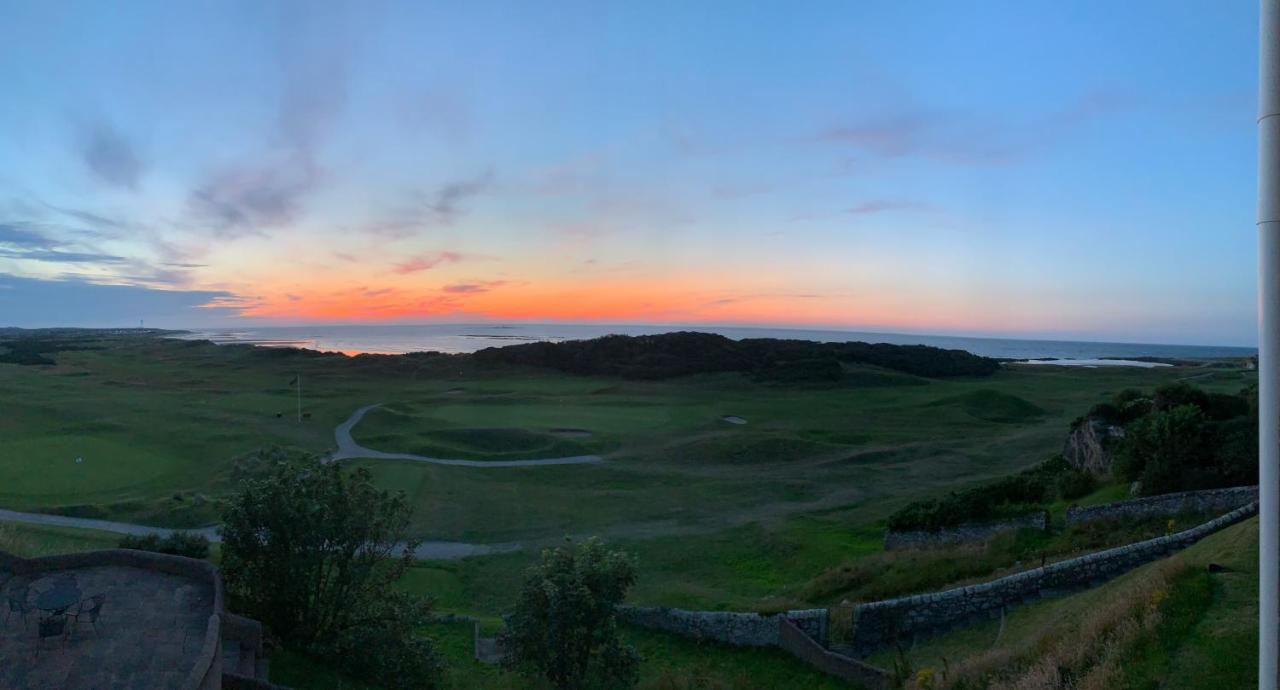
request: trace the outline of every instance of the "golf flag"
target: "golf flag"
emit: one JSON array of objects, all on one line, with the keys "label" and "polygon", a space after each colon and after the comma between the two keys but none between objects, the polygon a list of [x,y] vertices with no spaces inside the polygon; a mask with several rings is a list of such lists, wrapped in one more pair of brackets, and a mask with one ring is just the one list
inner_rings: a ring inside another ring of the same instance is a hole
[{"label": "golf flag", "polygon": [[297,384],[299,379],[297,375],[295,375],[288,385],[292,386]]}]

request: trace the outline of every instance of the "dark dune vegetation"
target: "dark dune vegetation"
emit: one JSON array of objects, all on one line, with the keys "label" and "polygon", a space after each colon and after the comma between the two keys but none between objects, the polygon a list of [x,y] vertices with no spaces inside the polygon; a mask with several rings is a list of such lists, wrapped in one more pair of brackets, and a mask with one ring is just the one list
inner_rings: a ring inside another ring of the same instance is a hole
[{"label": "dark dune vegetation", "polygon": [[479,350],[472,356],[479,361],[536,366],[581,375],[611,375],[634,379],[663,379],[699,373],[743,372],[763,380],[796,381],[837,381],[844,375],[840,363],[868,364],[909,374],[928,377],[985,376],[998,371],[998,361],[959,350],[859,342],[830,343],[796,340],[768,339],[733,340],[720,335],[694,332],[680,332],[658,335],[636,336],[613,335],[594,339],[556,343],[539,342]]}]

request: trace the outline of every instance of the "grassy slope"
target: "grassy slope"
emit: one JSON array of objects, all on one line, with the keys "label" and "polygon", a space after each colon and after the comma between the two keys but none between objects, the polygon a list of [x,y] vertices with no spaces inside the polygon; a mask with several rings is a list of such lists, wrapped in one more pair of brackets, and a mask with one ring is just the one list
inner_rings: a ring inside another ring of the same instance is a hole
[{"label": "grassy slope", "polygon": [[[1116,687],[1145,688],[1246,688],[1256,685],[1257,607],[1257,518],[1212,535],[1181,554],[1188,569],[1178,577],[1163,607],[1160,623],[1124,652],[1122,679]],[[1154,562],[1095,589],[1029,604],[1015,609],[1002,621],[990,621],[921,642],[906,652],[913,669],[956,667],[978,654],[1006,651],[1013,653],[1034,639],[1081,639],[1091,617],[1125,599],[1123,593],[1162,565]],[[1205,569],[1210,562],[1229,566],[1231,572],[1210,575]],[[896,654],[886,650],[872,660],[890,666]]]},{"label": "grassy slope", "polygon": [[[693,377],[663,382],[636,382],[520,370],[477,370],[450,360],[390,362],[328,357],[281,358],[252,349],[138,339],[101,350],[59,353],[55,368],[0,365],[0,396],[8,402],[0,426],[6,452],[0,455],[0,507],[68,512],[170,524],[191,524],[217,515],[173,498],[183,492],[215,497],[228,491],[231,459],[266,444],[285,444],[320,451],[332,446],[332,428],[361,404],[388,402],[354,432],[382,450],[414,450],[477,458],[588,452],[607,453],[608,465],[504,471],[437,467],[408,462],[367,462],[384,486],[407,489],[418,507],[417,530],[424,538],[496,541],[547,538],[590,532],[622,537],[669,531],[672,524],[712,531],[743,523],[839,508],[842,520],[861,523],[878,519],[906,500],[1025,467],[1059,448],[1068,421],[1104,395],[1127,386],[1150,387],[1185,373],[1173,370],[1012,368],[986,379],[933,380],[923,385],[908,377],[851,376],[849,385],[816,388],[765,386],[735,375]],[[1196,382],[1222,391],[1241,388],[1248,375],[1228,370]],[[294,422],[291,377],[302,372],[309,420]],[[556,436],[552,429],[587,429],[589,437]],[[747,425],[730,425],[719,418],[727,413],[744,416]]]}]

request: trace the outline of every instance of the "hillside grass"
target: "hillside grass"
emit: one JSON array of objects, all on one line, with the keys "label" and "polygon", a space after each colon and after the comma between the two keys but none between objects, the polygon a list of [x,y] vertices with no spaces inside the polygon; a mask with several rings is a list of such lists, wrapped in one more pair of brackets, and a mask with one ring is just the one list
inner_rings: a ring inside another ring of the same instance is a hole
[{"label": "hillside grass", "polygon": [[[234,459],[269,444],[322,452],[333,446],[333,428],[360,406],[385,403],[354,430],[356,438],[380,450],[487,459],[587,451],[606,455],[603,465],[524,468],[457,468],[402,461],[356,460],[385,488],[405,491],[415,510],[412,531],[418,538],[523,543],[520,553],[415,565],[401,586],[436,598],[440,610],[494,616],[510,607],[524,568],[541,547],[596,534],[636,555],[640,569],[631,602],[692,608],[766,611],[931,590],[1015,568],[1041,553],[1115,544],[1136,534],[1005,536],[980,552],[962,549],[910,555],[883,553],[883,519],[912,500],[972,486],[1028,468],[1059,450],[1072,418],[1123,388],[1149,388],[1187,375],[1185,369],[1006,367],[990,378],[922,379],[859,364],[837,385],[762,384],[739,374],[700,375],[657,382],[566,375],[508,366],[478,366],[446,357],[344,357],[145,338],[103,340],[100,348],[51,353],[55,366],[0,365],[0,439],[0,507],[188,527],[216,521],[221,499],[234,490]],[[0,528],[0,547],[27,555],[114,546],[118,536],[23,525]],[[1214,579],[1214,603],[1174,640],[1201,639],[1170,657],[1175,666],[1233,630],[1230,619],[1213,619],[1219,609],[1238,610],[1244,595]],[[682,665],[662,687],[744,687],[727,670],[702,677]],[[1234,392],[1256,379],[1254,372],[1216,368],[1195,383],[1211,391]],[[734,653],[690,647],[692,657],[723,659],[724,668],[748,668],[749,679],[771,677]],[[297,422],[290,379],[301,372],[307,419]],[[1078,503],[1123,499],[1125,487],[1104,487]],[[643,642],[662,655],[679,656],[661,636]],[[747,424],[727,424],[724,415],[741,416]]]},{"label": "hillside grass", "polygon": [[[0,507],[192,527],[217,519],[217,500],[232,490],[232,460],[265,445],[284,445],[322,453],[333,445],[333,428],[359,406],[384,402],[353,430],[355,437],[380,450],[486,459],[601,452],[609,461],[601,466],[490,470],[362,460],[384,486],[408,490],[417,508],[415,530],[422,538],[485,541],[534,540],[593,533],[616,539],[661,532],[716,531],[752,522],[837,510],[853,525],[879,519],[903,502],[1026,468],[1059,449],[1070,419],[1125,386],[1148,388],[1185,374],[1178,369],[1011,367],[985,378],[921,379],[866,366],[853,367],[866,375],[831,386],[761,384],[739,374],[698,375],[657,382],[570,375],[441,357],[351,357],[150,338],[124,337],[100,341],[91,349],[52,353],[56,366],[0,365],[0,396],[8,402],[0,426],[7,450],[0,457]],[[1196,383],[1212,390],[1235,391],[1254,375],[1236,370],[1216,370]],[[302,374],[305,420],[297,422],[292,377]],[[745,425],[727,424],[725,414],[744,417]]]},{"label": "hillside grass", "polygon": [[[1131,688],[1246,688],[1256,686],[1257,618],[1257,518],[1215,533],[1175,556],[1143,566],[1097,588],[1013,608],[1003,619],[988,621],[916,643],[901,653],[887,649],[872,657],[872,662],[889,666],[904,660],[915,673],[924,671],[936,687],[1034,687]],[[1209,562],[1229,567],[1229,572],[1208,573]]]}]

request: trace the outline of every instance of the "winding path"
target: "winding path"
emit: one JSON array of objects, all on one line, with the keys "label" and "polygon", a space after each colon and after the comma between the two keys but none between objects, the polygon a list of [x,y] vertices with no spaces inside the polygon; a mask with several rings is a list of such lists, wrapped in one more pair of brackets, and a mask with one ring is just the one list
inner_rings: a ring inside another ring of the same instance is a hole
[{"label": "winding path", "polygon": [[[120,522],[41,513],[31,513],[0,509],[0,522],[14,522],[47,526],[95,530],[120,534],[138,536],[155,535],[163,538],[174,533],[200,535],[215,543],[222,542],[217,526],[188,529],[168,528]],[[414,551],[415,558],[422,560],[453,560],[471,556],[484,555],[514,551],[522,548],[520,543],[479,544],[463,542],[437,541],[423,541]]]},{"label": "winding path", "polygon": [[[329,462],[358,458],[405,460],[451,466],[490,468],[597,464],[604,461],[600,456],[587,455],[540,459],[480,461],[472,460],[431,458],[412,454],[390,453],[367,448],[358,444],[351,435],[352,428],[371,410],[380,405],[374,404],[359,408],[345,421],[337,426],[334,433],[337,449],[324,461]],[[0,509],[0,520],[46,526],[88,529],[135,536],[155,535],[163,538],[177,532],[203,536],[213,542],[221,542],[221,537],[216,526],[188,529],[178,529],[104,520],[40,513],[32,513]],[[516,542],[485,544],[445,541],[424,541],[413,550],[415,558],[423,560],[452,560],[472,556],[509,552],[520,549],[522,545]]]},{"label": "winding path", "polygon": [[337,449],[327,458],[327,462],[358,458],[397,460],[406,460],[441,465],[483,468],[523,467],[557,465],[601,464],[604,460],[598,455],[584,455],[539,459],[497,460],[492,461],[436,458],[404,453],[389,453],[368,448],[360,445],[352,437],[351,430],[369,411],[379,406],[379,403],[362,407],[353,412],[347,420],[337,426],[334,433]]}]

